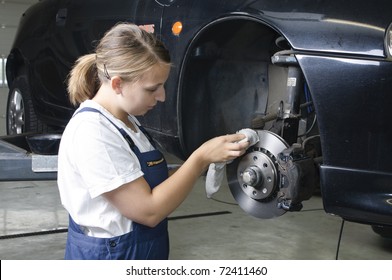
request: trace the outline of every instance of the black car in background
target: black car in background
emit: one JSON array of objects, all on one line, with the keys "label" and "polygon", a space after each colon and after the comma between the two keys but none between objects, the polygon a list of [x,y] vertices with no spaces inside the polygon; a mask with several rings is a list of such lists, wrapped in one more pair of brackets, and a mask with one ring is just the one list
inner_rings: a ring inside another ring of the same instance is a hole
[{"label": "black car in background", "polygon": [[261,140],[242,157],[227,166],[227,176],[231,191],[241,207],[249,214],[262,218],[270,218],[301,209],[301,202],[313,194],[315,186],[319,185],[326,213],[336,214],[349,221],[371,224],[376,230],[388,230],[392,223],[392,123],[389,118],[392,105],[392,2],[388,0],[300,0],[296,1],[278,0],[133,0],[112,0],[109,6],[104,0],[43,0],[32,6],[23,14],[15,40],[7,61],[6,73],[10,89],[7,110],[7,134],[38,132],[62,131],[75,109],[68,102],[66,87],[67,74],[75,61],[80,55],[90,52],[104,32],[118,22],[132,22],[156,34],[170,50],[174,67],[166,85],[167,101],[140,120],[165,150],[183,159],[204,141],[217,135],[231,133],[247,126],[257,130]]}]

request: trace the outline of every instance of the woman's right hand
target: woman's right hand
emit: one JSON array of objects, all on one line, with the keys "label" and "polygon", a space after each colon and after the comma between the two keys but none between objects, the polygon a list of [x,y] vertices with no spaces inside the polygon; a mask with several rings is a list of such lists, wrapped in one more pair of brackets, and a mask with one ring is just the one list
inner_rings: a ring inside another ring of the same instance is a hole
[{"label": "woman's right hand", "polygon": [[226,162],[234,159],[244,154],[249,145],[249,141],[239,142],[245,138],[245,134],[230,134],[227,135],[216,137],[209,140],[200,146],[195,152],[202,161],[205,166],[207,166],[211,163]]}]

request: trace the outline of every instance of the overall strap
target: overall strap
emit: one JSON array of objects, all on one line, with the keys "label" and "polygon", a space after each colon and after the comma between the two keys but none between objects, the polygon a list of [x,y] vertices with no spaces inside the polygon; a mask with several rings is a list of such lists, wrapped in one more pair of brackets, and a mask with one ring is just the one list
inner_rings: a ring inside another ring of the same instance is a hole
[{"label": "overall strap", "polygon": [[150,142],[155,149],[156,149],[155,141],[154,140],[150,134],[148,132],[143,126],[138,126],[139,128],[144,134]]}]

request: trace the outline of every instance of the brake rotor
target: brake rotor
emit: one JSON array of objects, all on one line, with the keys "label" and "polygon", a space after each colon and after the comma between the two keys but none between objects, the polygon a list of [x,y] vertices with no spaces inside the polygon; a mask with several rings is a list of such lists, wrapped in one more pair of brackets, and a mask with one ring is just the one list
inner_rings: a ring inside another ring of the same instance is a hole
[{"label": "brake rotor", "polygon": [[267,219],[277,217],[283,215],[287,211],[278,206],[280,178],[276,159],[279,153],[289,147],[285,140],[274,133],[264,130],[257,130],[260,140],[258,143],[248,149],[246,154],[227,165],[227,177],[230,189],[233,196],[243,210],[250,215],[258,218]]}]

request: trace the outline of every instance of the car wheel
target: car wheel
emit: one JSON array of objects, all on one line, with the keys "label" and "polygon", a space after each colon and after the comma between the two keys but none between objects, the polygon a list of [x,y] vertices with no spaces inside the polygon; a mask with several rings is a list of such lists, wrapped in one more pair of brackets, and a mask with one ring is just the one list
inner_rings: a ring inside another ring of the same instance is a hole
[{"label": "car wheel", "polygon": [[15,79],[10,88],[7,105],[7,135],[14,135],[23,133],[28,132],[42,132],[42,123],[38,120],[33,107],[30,91],[26,76],[20,76]]},{"label": "car wheel", "polygon": [[388,238],[392,239],[392,226],[391,226],[373,225],[372,228],[373,231],[378,234],[382,237],[384,238]]}]

